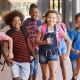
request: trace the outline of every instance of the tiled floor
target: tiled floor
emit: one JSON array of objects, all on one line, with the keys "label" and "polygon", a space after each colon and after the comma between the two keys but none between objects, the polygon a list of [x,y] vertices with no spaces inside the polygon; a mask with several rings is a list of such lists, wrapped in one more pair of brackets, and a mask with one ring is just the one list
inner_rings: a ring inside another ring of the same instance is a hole
[{"label": "tiled floor", "polygon": [[[0,76],[0,80],[12,80],[11,75],[10,67],[9,67],[6,65],[3,72],[0,71]],[[68,74],[68,80],[71,80],[72,74],[71,64],[69,60],[67,61],[66,62]],[[56,73],[57,77],[56,75],[57,80],[64,80],[62,79],[61,70],[59,65],[58,63],[57,74]],[[42,80],[42,75],[40,67],[40,64],[39,66],[39,72],[37,78],[37,80]],[[80,80],[80,75],[79,75],[77,80]],[[1,71],[2,66],[0,64],[0,69]]]}]

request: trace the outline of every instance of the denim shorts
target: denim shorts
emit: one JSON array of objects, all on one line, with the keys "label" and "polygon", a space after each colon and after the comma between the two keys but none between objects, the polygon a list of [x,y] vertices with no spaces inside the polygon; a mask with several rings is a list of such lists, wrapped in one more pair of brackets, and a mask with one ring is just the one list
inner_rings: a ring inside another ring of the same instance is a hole
[{"label": "denim shorts", "polygon": [[42,49],[40,52],[39,50],[39,63],[42,64],[47,64],[49,60],[50,61],[58,61],[58,51],[59,53],[58,49],[56,50],[48,49],[50,50],[46,49],[43,50],[43,49]]},{"label": "denim shorts", "polygon": [[64,39],[61,39],[60,41],[59,52],[60,56],[62,56],[62,54],[66,54],[67,50],[67,48],[66,43]]},{"label": "denim shorts", "polygon": [[[38,59],[34,59],[30,64],[30,75],[34,75],[35,77],[38,73],[38,66],[39,60]],[[39,55],[39,52],[38,51],[34,51],[35,54],[38,55]],[[31,61],[34,57],[32,56],[30,56]]]},{"label": "denim shorts", "polygon": [[21,80],[28,80],[30,72],[30,63],[26,62],[21,62],[23,63],[13,61],[13,64],[11,68],[12,75],[12,79],[13,78],[19,77],[20,79]]}]

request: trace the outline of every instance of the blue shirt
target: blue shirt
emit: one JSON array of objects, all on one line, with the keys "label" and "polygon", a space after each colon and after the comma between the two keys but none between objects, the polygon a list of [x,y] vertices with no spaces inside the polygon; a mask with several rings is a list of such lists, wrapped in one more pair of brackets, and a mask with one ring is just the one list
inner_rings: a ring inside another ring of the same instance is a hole
[{"label": "blue shirt", "polygon": [[[80,32],[78,30],[78,37],[76,41],[74,42],[73,46],[72,46],[74,50],[80,50]],[[71,51],[70,54],[70,59],[72,60],[76,60],[78,56],[78,54]],[[73,41],[74,39],[74,29],[73,29],[71,30],[70,30],[68,34],[69,38]]]}]

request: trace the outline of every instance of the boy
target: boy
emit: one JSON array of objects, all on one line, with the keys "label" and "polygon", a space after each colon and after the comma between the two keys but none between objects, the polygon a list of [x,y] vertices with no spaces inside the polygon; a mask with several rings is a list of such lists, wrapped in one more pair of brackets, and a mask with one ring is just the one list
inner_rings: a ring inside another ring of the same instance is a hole
[{"label": "boy", "polygon": [[[80,13],[77,13],[75,16],[75,22],[77,26],[77,27],[73,29],[69,32],[69,36],[72,41],[73,41],[71,50],[70,54],[70,58],[72,66],[73,75],[72,80],[76,80],[77,79],[77,75],[74,75],[74,73],[77,67],[77,59],[79,54],[80,48]],[[77,35],[74,34],[78,33],[77,34]],[[75,38],[76,36],[76,40]]]},{"label": "boy", "polygon": [[[24,18],[24,15],[18,10],[12,10],[14,11],[9,11],[9,12],[4,14],[3,17],[4,22],[8,25],[10,25],[12,31],[11,36],[13,40],[13,52],[14,56],[13,60],[7,57],[6,54],[6,49],[8,45],[6,41],[3,42],[3,48],[2,46],[3,50],[4,58],[6,59],[6,63],[10,66],[11,66],[11,68],[12,76],[13,80],[28,80],[30,72],[30,52],[31,50],[31,52],[36,59],[37,57],[35,55],[31,46],[30,40],[28,39],[26,44],[26,41],[24,35],[21,30],[22,29],[20,28],[25,26],[21,26],[21,24]],[[9,31],[8,29],[7,34]],[[29,50],[30,48],[30,51]]]}]

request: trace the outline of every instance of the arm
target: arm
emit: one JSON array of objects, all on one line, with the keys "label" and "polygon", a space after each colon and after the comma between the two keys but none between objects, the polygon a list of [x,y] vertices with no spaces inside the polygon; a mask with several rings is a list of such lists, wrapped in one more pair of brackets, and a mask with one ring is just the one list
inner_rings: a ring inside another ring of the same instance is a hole
[{"label": "arm", "polygon": [[9,44],[9,57],[13,59],[13,51],[12,53],[13,49],[13,41],[11,37],[7,36],[6,40],[8,40]]},{"label": "arm", "polygon": [[68,35],[64,33],[63,37],[67,42],[67,51],[66,56],[68,57],[70,53],[72,42],[68,36],[66,36]]},{"label": "arm", "polygon": [[33,50],[29,37],[28,39],[28,46],[31,52],[33,57],[37,59],[38,58],[34,53],[34,48]]},{"label": "arm", "polygon": [[41,33],[42,32],[38,31],[37,32],[35,40],[35,43],[38,45],[42,45],[50,43],[50,38],[46,38],[48,39],[43,41],[41,39]]},{"label": "arm", "polygon": [[8,43],[5,41],[3,41],[2,44],[2,49],[3,57],[4,57],[6,62],[8,66],[11,66],[12,64],[12,59],[6,56],[9,56],[7,55],[8,51]]}]

